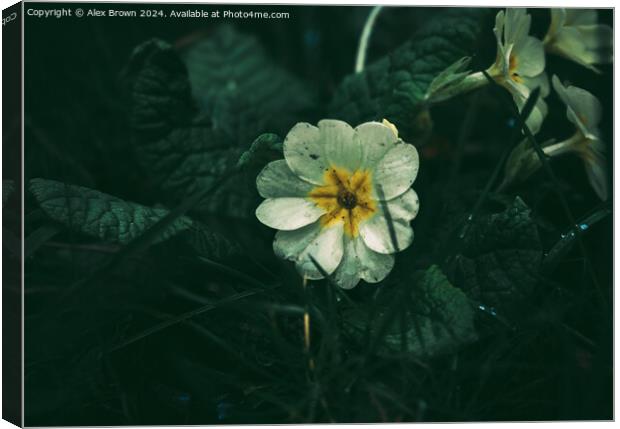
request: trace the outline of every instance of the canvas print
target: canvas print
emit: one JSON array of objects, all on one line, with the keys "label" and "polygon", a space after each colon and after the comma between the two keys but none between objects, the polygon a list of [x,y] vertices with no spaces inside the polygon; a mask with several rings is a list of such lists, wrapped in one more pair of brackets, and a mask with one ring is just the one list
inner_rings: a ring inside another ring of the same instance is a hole
[{"label": "canvas print", "polygon": [[[612,263],[613,81],[613,13],[612,9],[369,6],[83,3],[36,3],[24,3],[23,183],[6,172],[3,182],[4,229],[19,236],[14,208],[23,200],[24,414],[25,425],[186,425],[594,420],[613,420],[613,267]],[[4,240],[4,264],[20,261],[19,253]]]}]

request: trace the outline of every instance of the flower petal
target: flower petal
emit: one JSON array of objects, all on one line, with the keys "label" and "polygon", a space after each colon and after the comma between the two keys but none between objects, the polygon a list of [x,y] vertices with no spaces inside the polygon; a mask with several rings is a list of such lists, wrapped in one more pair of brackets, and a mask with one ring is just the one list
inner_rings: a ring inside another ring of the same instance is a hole
[{"label": "flower petal", "polygon": [[538,75],[533,77],[523,77],[523,82],[527,88],[531,91],[538,87],[541,89],[540,97],[544,98],[548,96],[550,92],[550,86],[548,77],[546,72],[543,72]]},{"label": "flower petal", "polygon": [[324,277],[311,259],[311,255],[320,266],[327,274],[331,274],[336,270],[342,259],[344,254],[343,233],[343,224],[340,223],[330,227],[323,227],[321,231],[296,258],[296,266],[299,273],[309,279],[320,279]]},{"label": "flower petal", "polygon": [[566,20],[566,9],[562,8],[551,8],[550,10],[551,16],[551,20],[549,28],[545,37],[545,43],[553,39],[559,30],[563,27]]},{"label": "flower petal", "polygon": [[260,222],[272,228],[282,230],[292,230],[300,228],[317,220],[325,212],[313,202],[302,198],[269,198],[262,202],[256,210],[256,215]]},{"label": "flower petal", "polygon": [[506,13],[504,23],[504,45],[510,45],[508,44],[519,45],[526,38],[529,33],[531,22],[531,17],[525,8],[506,8]]},{"label": "flower petal", "polygon": [[[378,199],[380,194],[383,199],[388,200],[400,195],[410,188],[416,177],[419,169],[419,156],[416,148],[412,145],[401,141],[389,150],[377,164],[374,169],[372,178],[374,186],[374,196]],[[377,191],[377,187],[381,187],[382,193]]]},{"label": "flower petal", "polygon": [[392,219],[403,220],[409,222],[417,216],[419,209],[419,199],[417,193],[412,189],[408,189],[405,193],[393,199],[386,202],[387,208]]},{"label": "flower petal", "polygon": [[285,139],[283,145],[283,150],[286,161],[291,170],[300,177],[315,184],[322,184],[325,170],[330,166],[325,154],[320,129],[307,123],[298,123],[290,130]]},{"label": "flower petal", "polygon": [[516,72],[521,76],[533,77],[543,72],[545,68],[545,55],[543,42],[532,36],[528,36],[523,38],[521,42],[513,48],[513,54],[517,58]]},{"label": "flower petal", "polygon": [[[541,127],[547,112],[547,106],[543,98],[539,97],[534,107],[526,120],[526,123],[532,134],[537,134]],[[511,94],[518,108],[519,112],[521,112],[530,94],[529,88],[524,84],[507,81],[506,87]]]},{"label": "flower petal", "polygon": [[584,9],[566,8],[565,10],[566,18],[564,24],[572,26],[596,24],[597,22],[597,11],[594,9]]},{"label": "flower petal", "polygon": [[323,229],[320,222],[318,221],[295,230],[289,231],[277,231],[273,244],[274,253],[279,257],[283,259],[295,261],[300,254],[307,248],[312,241],[316,239]]},{"label": "flower petal", "polygon": [[394,265],[395,259],[393,255],[377,253],[368,248],[362,239],[357,239],[355,242],[355,248],[360,267],[360,275],[362,279],[369,283],[376,283],[384,279],[391,271]]},{"label": "flower petal", "polygon": [[360,165],[362,157],[362,149],[355,132],[352,127],[345,122],[337,120],[321,120],[318,124],[323,144],[324,152],[330,164],[344,168],[352,172],[358,169]]},{"label": "flower petal", "polygon": [[610,26],[600,25],[592,25],[594,26],[572,27],[564,27],[558,31],[549,47],[550,51],[567,58],[593,70],[598,70],[592,65],[610,63],[613,59],[613,31]]},{"label": "flower petal", "polygon": [[363,151],[363,157],[362,168],[365,169],[373,168],[383,157],[388,150],[396,146],[399,140],[390,127],[384,124],[377,122],[367,122],[356,127],[355,131]]},{"label": "flower petal", "polygon": [[356,249],[356,243],[362,239],[358,238],[351,238],[345,235],[344,240],[344,253],[341,261],[338,267],[333,274],[333,280],[340,287],[344,289],[351,289],[359,283],[361,277],[360,268],[361,270],[360,261]]},{"label": "flower petal", "polygon": [[292,231],[278,231],[273,244],[274,252],[278,257],[296,262],[296,266],[300,274],[310,279],[319,279],[323,277],[310,258],[311,254],[324,270],[329,274],[333,273],[341,262],[344,251],[342,225],[324,228],[319,221],[296,230]]},{"label": "flower petal", "polygon": [[408,221],[397,219],[392,219],[392,224],[394,228],[396,243],[393,243],[389,231],[387,219],[380,209],[376,215],[360,225],[360,234],[367,246],[372,250],[379,253],[386,254],[394,253],[405,249],[413,242],[413,231]]},{"label": "flower petal", "polygon": [[561,100],[567,105],[567,117],[572,123],[576,125],[585,136],[590,139],[598,139],[598,128],[602,115],[602,106],[598,99],[592,94],[585,90],[574,86],[565,87],[560,81],[556,74],[552,78],[553,86]]},{"label": "flower petal", "polygon": [[313,185],[297,177],[289,167],[285,160],[276,160],[267,164],[259,174],[256,181],[259,194],[264,198],[299,197],[306,197],[313,188]]}]

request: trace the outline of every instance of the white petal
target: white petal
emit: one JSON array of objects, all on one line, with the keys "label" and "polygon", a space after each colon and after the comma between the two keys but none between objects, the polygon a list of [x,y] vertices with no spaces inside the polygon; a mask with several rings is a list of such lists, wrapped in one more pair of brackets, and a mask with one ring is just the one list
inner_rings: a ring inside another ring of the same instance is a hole
[{"label": "white petal", "polygon": [[579,34],[587,52],[584,59],[591,64],[605,64],[613,62],[613,31],[611,27],[606,25],[589,25],[578,27]]},{"label": "white petal", "polygon": [[329,162],[334,165],[345,168],[352,172],[358,169],[360,165],[362,157],[362,151],[361,146],[352,127],[345,122],[337,120],[322,120],[318,123],[325,154]]},{"label": "white petal", "polygon": [[359,283],[361,276],[360,267],[360,261],[357,254],[356,247],[356,242],[361,241],[360,237],[353,239],[346,236],[344,238],[344,253],[339,266],[333,274],[333,279],[338,285],[340,287],[344,289],[351,289]]},{"label": "white petal", "polygon": [[322,227],[319,221],[292,231],[277,231],[273,244],[274,253],[280,258],[288,260],[296,260],[297,258],[322,231]]},{"label": "white petal", "polygon": [[259,174],[256,181],[259,194],[264,198],[293,197],[305,197],[313,189],[313,185],[297,177],[288,166],[285,160],[276,160],[267,164]]},{"label": "white petal", "polygon": [[288,133],[283,144],[283,151],[287,164],[296,175],[315,184],[322,184],[324,172],[330,166],[324,152],[323,143],[319,129],[307,123],[298,123]]},{"label": "white petal", "polygon": [[355,243],[356,252],[360,266],[360,277],[369,283],[376,283],[384,279],[389,274],[393,267],[395,259],[393,255],[377,253],[368,248],[365,244],[362,239],[358,239]]},{"label": "white petal", "polygon": [[362,168],[366,169],[374,167],[383,157],[388,150],[396,146],[398,139],[392,130],[388,126],[378,122],[367,122],[356,127],[355,130],[363,152],[363,157]]},{"label": "white petal", "polygon": [[[526,120],[526,123],[532,134],[537,134],[541,127],[547,112],[547,107],[545,102],[542,97],[539,97],[534,107]],[[508,80],[506,87],[511,94],[518,108],[519,112],[521,112],[530,94],[530,92],[526,85],[520,83],[516,83]]]},{"label": "white petal", "polygon": [[504,25],[504,44],[507,45],[512,44],[516,45],[520,44],[529,33],[531,22],[531,18],[525,8],[506,8],[506,13]]},{"label": "white petal", "polygon": [[389,230],[387,220],[383,214],[382,210],[378,210],[377,214],[365,222],[360,225],[360,234],[367,246],[372,250],[379,253],[386,254],[394,253],[405,249],[413,242],[413,230],[407,221],[395,219],[391,220],[394,228],[396,243],[393,243]]},{"label": "white petal", "polygon": [[417,216],[419,209],[419,199],[417,194],[413,189],[409,189],[400,196],[386,202],[387,208],[392,219],[404,220],[405,221],[410,221]]},{"label": "white petal", "polygon": [[613,31],[610,27],[603,25],[593,25],[595,26],[573,27],[563,27],[556,35],[549,47],[550,51],[563,56],[586,67],[596,70],[593,64],[602,64],[611,62],[613,59]]},{"label": "white petal", "polygon": [[587,138],[594,139],[598,138],[598,128],[602,115],[602,105],[594,95],[583,89],[573,86],[564,87],[557,76],[555,74],[552,79],[553,86],[561,100],[567,105],[567,118],[580,129],[580,130]]},{"label": "white petal", "polygon": [[320,216],[324,214],[324,210],[317,206],[314,202],[301,198],[270,198],[262,202],[256,210],[256,216],[262,223],[272,228],[282,230],[292,230],[300,228],[317,220]]},{"label": "white petal", "polygon": [[562,27],[564,25],[566,18],[566,9],[562,8],[550,8],[551,15],[551,19],[550,26],[547,33],[545,37],[545,42],[552,39]]},{"label": "white petal", "polygon": [[333,273],[341,262],[344,252],[343,235],[343,224],[340,223],[333,226],[322,229],[318,236],[312,240],[309,244],[299,255],[296,259],[296,266],[300,274],[310,279],[320,279],[324,277],[311,259],[311,255],[327,274]]},{"label": "white petal", "polygon": [[583,9],[565,8],[566,17],[564,25],[571,26],[584,25],[597,24],[597,11],[593,9]]},{"label": "white petal", "polygon": [[402,142],[399,142],[387,152],[374,168],[372,179],[375,187],[374,194],[377,199],[381,193],[376,191],[381,186],[383,200],[388,200],[400,195],[410,188],[416,177],[419,169],[419,158],[417,150],[413,145]]},{"label": "white petal", "polygon": [[543,72],[545,68],[545,55],[543,43],[535,37],[527,36],[517,45],[513,49],[513,54],[515,57],[517,62],[515,71],[522,76],[533,77]]},{"label": "white petal", "polygon": [[542,73],[533,77],[523,77],[524,83],[531,91],[539,86],[541,90],[540,97],[544,98],[548,96],[550,92],[550,86],[548,77],[545,71]]}]

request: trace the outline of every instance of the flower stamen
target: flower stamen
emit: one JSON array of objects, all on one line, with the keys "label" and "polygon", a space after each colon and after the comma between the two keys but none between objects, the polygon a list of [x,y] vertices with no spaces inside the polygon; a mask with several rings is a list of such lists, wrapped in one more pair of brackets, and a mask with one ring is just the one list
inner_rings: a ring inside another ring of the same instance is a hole
[{"label": "flower stamen", "polygon": [[352,173],[348,170],[337,167],[331,167],[324,173],[324,184],[313,188],[308,195],[309,199],[327,212],[320,219],[322,227],[328,227],[340,223],[344,223],[344,233],[351,237],[357,237],[360,223],[374,215],[376,211],[376,203],[372,196],[372,184],[370,172],[363,170],[358,170]]}]

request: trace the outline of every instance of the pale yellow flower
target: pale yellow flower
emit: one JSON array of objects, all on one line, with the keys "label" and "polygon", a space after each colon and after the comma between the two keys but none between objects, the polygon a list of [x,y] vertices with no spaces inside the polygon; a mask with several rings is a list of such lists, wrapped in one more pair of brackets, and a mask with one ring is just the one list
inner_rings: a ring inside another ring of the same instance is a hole
[{"label": "pale yellow flower", "polygon": [[264,224],[277,230],[273,249],[279,257],[294,261],[300,274],[307,279],[321,279],[323,275],[314,261],[342,288],[352,288],[362,279],[373,284],[388,276],[394,264],[394,253],[407,248],[413,242],[413,231],[409,223],[417,214],[420,201],[411,186],[417,175],[419,160],[415,147],[399,139],[393,125],[376,122],[363,123],[354,129],[344,122],[335,120],[321,120],[317,127],[304,123],[295,124],[284,140],[284,160],[270,162],[257,177],[257,187],[260,195],[267,199],[256,209],[256,216]]},{"label": "pale yellow flower", "polygon": [[597,11],[593,9],[575,9],[553,8],[551,12],[551,23],[544,40],[545,49],[549,52],[565,57],[597,72],[595,64],[605,64],[613,62],[613,32],[612,27],[597,23]]}]

